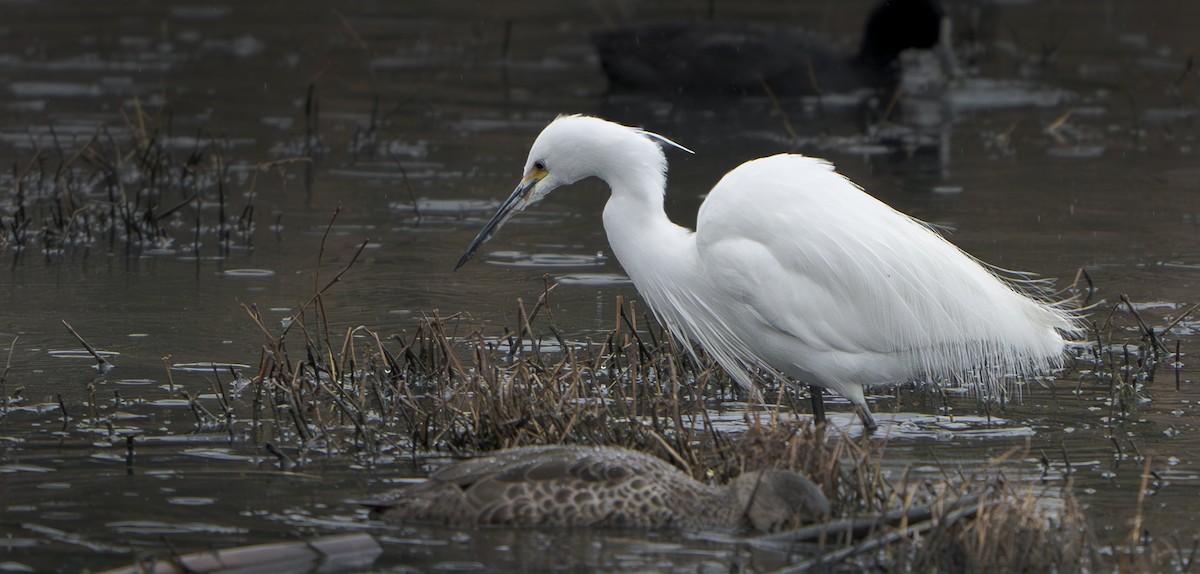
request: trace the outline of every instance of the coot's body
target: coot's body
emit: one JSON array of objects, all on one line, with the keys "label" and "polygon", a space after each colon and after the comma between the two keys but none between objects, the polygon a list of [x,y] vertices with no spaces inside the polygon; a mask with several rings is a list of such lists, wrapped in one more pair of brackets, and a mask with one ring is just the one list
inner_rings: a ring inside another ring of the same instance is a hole
[{"label": "coot's body", "polygon": [[707,94],[765,94],[764,83],[775,95],[801,95],[844,92],[860,88],[885,88],[895,85],[900,78],[899,53],[910,48],[930,48],[938,44],[944,13],[936,0],[883,0],[868,17],[860,50],[856,55],[844,55],[812,34],[797,29],[770,25],[727,22],[658,23],[600,32],[594,38],[601,64],[614,89],[702,95]]}]

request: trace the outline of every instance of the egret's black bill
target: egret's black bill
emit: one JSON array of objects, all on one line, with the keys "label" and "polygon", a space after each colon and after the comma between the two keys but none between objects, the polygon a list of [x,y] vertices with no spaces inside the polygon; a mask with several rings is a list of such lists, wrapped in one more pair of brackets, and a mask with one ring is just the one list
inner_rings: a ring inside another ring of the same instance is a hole
[{"label": "egret's black bill", "polygon": [[455,270],[463,266],[475,253],[479,247],[485,243],[514,215],[525,208],[527,198],[531,191],[538,182],[538,178],[528,178],[520,184],[492,217],[470,244],[456,265]]}]

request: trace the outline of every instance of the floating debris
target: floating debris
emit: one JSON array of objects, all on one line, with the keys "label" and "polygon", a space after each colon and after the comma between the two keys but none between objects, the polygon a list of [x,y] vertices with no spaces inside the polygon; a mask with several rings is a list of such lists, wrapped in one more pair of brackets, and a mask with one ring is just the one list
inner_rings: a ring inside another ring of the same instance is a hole
[{"label": "floating debris", "polygon": [[556,276],[555,279],[559,284],[566,285],[597,286],[615,286],[632,285],[632,280],[625,275],[621,274],[595,273],[579,273],[573,274]]},{"label": "floating debris", "polygon": [[171,365],[171,369],[188,372],[198,372],[211,373],[215,371],[227,373],[231,370],[247,369],[251,367],[245,364],[226,362],[190,362],[186,363],[175,363]]},{"label": "floating debris", "polygon": [[221,276],[239,278],[256,278],[271,277],[277,274],[275,271],[267,269],[232,269],[221,272]]}]

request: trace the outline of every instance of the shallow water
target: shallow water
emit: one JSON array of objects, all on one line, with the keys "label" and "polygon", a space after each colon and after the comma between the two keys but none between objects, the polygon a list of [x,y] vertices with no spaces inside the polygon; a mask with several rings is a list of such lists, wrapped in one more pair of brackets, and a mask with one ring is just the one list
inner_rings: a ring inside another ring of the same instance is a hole
[{"label": "shallow water", "polygon": [[[668,210],[680,223],[691,223],[706,190],[727,170],[745,159],[788,150],[826,157],[867,190],[905,213],[954,229],[951,240],[989,263],[1069,280],[1084,266],[1109,309],[1126,292],[1150,325],[1161,327],[1195,302],[1200,271],[1200,172],[1196,163],[1199,76],[1189,68],[1200,7],[1187,2],[1133,3],[1076,0],[951,7],[987,50],[959,54],[976,72],[945,90],[936,88],[928,57],[913,59],[900,121],[863,137],[857,97],[780,102],[794,138],[771,100],[683,101],[652,97],[608,96],[586,35],[604,22],[699,15],[690,3],[441,2],[431,7],[351,1],[333,10],[323,3],[155,3],[124,7],[65,0],[7,3],[0,29],[0,155],[11,167],[0,178],[5,190],[36,154],[49,172],[104,129],[125,140],[138,128],[138,109],[155,118],[179,155],[216,141],[230,173],[229,214],[253,204],[256,229],[223,254],[211,232],[193,249],[191,213],[177,217],[170,245],[131,251],[121,241],[62,251],[9,250],[0,277],[0,353],[7,360],[6,394],[21,386],[24,401],[0,420],[0,566],[69,570],[126,563],[133,552],[200,549],[359,528],[362,516],[347,499],[368,497],[424,470],[403,459],[368,468],[348,457],[317,457],[294,474],[274,471],[274,458],[250,441],[194,432],[195,419],[177,389],[209,394],[213,362],[228,382],[227,364],[257,365],[263,338],[240,305],[255,305],[276,328],[368,243],[353,267],[323,298],[335,331],[360,324],[387,335],[409,328],[422,313],[467,313],[497,332],[516,321],[516,300],[534,301],[548,276],[562,283],[551,298],[556,323],[572,341],[595,337],[613,326],[615,296],[637,298],[608,249],[599,216],[606,194],[594,181],[557,194],[507,226],[466,268],[451,272],[462,250],[517,181],[529,143],[544,124],[563,111],[598,114],[663,133],[698,153],[672,153]],[[1155,473],[1144,510],[1150,535],[1189,540],[1200,473],[1195,352],[1200,321],[1190,316],[1171,332],[1185,353],[1179,373],[1163,366],[1128,419],[1110,421],[1107,388],[1070,374],[1049,388],[1027,388],[992,427],[937,418],[941,402],[920,394],[902,399],[886,455],[890,468],[947,466],[975,470],[1016,447],[1025,452],[1007,468],[1015,474],[1073,480],[1102,540],[1125,539],[1147,456]],[[473,532],[412,528],[383,533],[384,564],[429,570],[522,569],[543,565],[546,549],[569,546],[579,565],[613,570],[768,568],[784,559],[693,534]],[[869,1],[717,4],[720,17],[804,23],[850,49]],[[76,421],[86,416],[96,370],[60,321],[66,320],[117,367],[95,386],[96,401],[126,413],[120,427],[64,432],[59,400]],[[139,447],[130,470],[120,436],[137,432],[160,442]],[[308,86],[315,86],[319,140],[308,139]],[[255,170],[256,165],[310,153],[314,159]],[[979,415],[973,400],[956,399],[955,414]],[[339,208],[316,273],[325,226]],[[204,207],[204,225],[216,225],[217,207]]]}]

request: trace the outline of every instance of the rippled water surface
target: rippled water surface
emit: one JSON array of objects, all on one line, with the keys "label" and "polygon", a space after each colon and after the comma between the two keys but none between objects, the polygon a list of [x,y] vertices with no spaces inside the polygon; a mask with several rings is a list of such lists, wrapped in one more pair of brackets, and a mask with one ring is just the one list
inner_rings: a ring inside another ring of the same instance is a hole
[{"label": "rippled water surface", "polygon": [[[588,39],[591,30],[623,22],[704,16],[699,4],[684,2],[415,2],[111,3],[47,0],[0,3],[0,186],[13,189],[14,173],[52,173],[69,160],[105,165],[128,153],[134,138],[153,135],[182,158],[202,148],[226,170],[225,203],[198,206],[184,192],[170,201],[185,206],[160,221],[168,236],[134,249],[112,237],[94,237],[86,247],[0,250],[0,341],[5,397],[20,389],[21,400],[0,417],[0,569],[65,570],[122,565],[138,552],[186,551],[360,529],[365,515],[352,503],[425,471],[419,460],[362,461],[317,455],[293,472],[276,471],[275,458],[256,443],[200,428],[181,389],[214,406],[213,380],[258,364],[263,338],[242,305],[256,307],[272,329],[284,323],[363,248],[354,265],[323,298],[335,332],[361,324],[388,336],[411,327],[422,314],[466,313],[497,333],[516,320],[516,300],[535,301],[548,278],[560,282],[551,301],[557,325],[571,341],[595,338],[613,326],[615,297],[638,298],[608,249],[599,214],[608,193],[595,181],[562,191],[510,224],[464,270],[451,271],[462,250],[518,180],[528,146],[542,126],[561,112],[597,114],[659,132],[697,152],[694,156],[670,151],[669,212],[689,225],[705,193],[722,174],[746,159],[787,150],[825,157],[872,194],[908,214],[953,229],[951,240],[988,263],[1070,280],[1084,267],[1096,287],[1098,323],[1127,294],[1147,323],[1161,329],[1197,301],[1200,265],[1200,168],[1196,168],[1200,76],[1193,68],[1200,6],[1189,2],[947,2],[970,76],[943,86],[930,55],[913,55],[896,120],[863,132],[863,106],[852,95],[774,102],[763,96],[725,102],[609,94]],[[1126,537],[1147,457],[1153,473],[1143,511],[1149,535],[1190,541],[1200,480],[1199,395],[1194,381],[1200,319],[1189,314],[1166,337],[1171,351],[1179,340],[1181,369],[1161,366],[1128,418],[1115,419],[1107,391],[1073,373],[1049,386],[1029,388],[991,423],[969,398],[953,398],[955,419],[939,415],[943,401],[922,395],[901,399],[898,414],[883,413],[887,468],[979,468],[1017,447],[1022,454],[1008,462],[1014,475],[1075,484],[1102,541]],[[409,527],[381,532],[384,565],[435,570],[529,569],[544,566],[548,550],[567,546],[577,564],[606,569],[771,569],[788,558],[747,549],[719,536],[674,533],[457,531]],[[791,23],[818,30],[850,51],[870,2],[715,2],[718,17]],[[64,320],[117,367],[101,379]],[[83,426],[93,396],[115,412],[108,426]],[[252,219],[254,228],[231,225],[227,250],[217,238],[223,220]],[[1131,314],[1121,308],[1115,319],[1136,342]],[[142,437],[129,466],[123,436]],[[111,157],[72,157],[85,148],[107,150]],[[848,410],[835,404],[835,422],[848,423]]]}]

